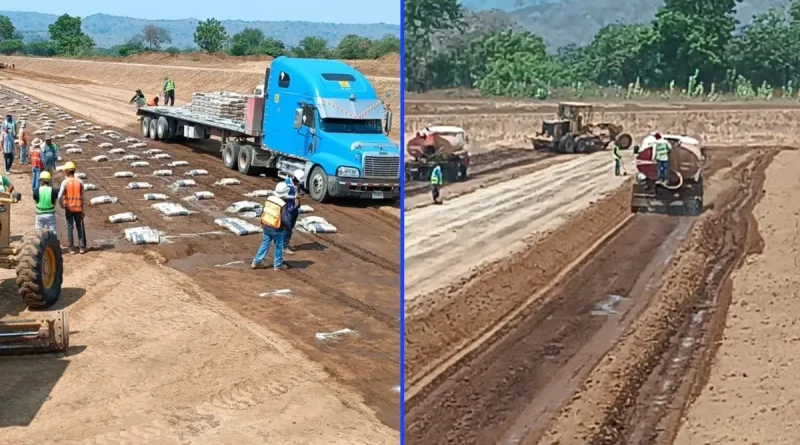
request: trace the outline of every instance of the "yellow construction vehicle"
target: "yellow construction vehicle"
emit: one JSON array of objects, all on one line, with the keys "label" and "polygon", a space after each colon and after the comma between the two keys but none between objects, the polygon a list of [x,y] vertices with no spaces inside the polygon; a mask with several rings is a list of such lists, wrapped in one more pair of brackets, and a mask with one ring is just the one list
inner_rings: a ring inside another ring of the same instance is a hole
[{"label": "yellow construction vehicle", "polygon": [[558,106],[556,120],[543,120],[542,131],[529,138],[535,150],[546,150],[556,153],[570,154],[575,153],[589,153],[606,149],[611,142],[619,144],[622,149],[627,149],[631,146],[633,139],[629,134],[623,132],[623,126],[605,122],[598,123],[592,121],[593,115],[593,105],[584,103],[572,102],[560,102]]},{"label": "yellow construction vehicle", "polygon": [[[31,231],[25,234],[19,244],[11,244],[11,207],[21,199],[21,193],[11,194],[0,192],[0,268],[16,269],[16,281],[19,293],[27,307],[37,309],[50,307],[57,301],[61,293],[63,278],[63,258],[57,235],[45,229]],[[66,312],[58,310],[49,317],[32,320],[23,320],[0,323],[0,355],[66,351],[69,345],[69,330]]]}]

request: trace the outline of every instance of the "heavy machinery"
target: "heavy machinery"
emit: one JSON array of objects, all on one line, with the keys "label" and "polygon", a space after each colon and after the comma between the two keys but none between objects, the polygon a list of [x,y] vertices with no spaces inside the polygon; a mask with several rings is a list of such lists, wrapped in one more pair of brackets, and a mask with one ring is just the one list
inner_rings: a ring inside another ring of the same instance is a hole
[{"label": "heavy machinery", "polygon": [[662,135],[663,139],[670,143],[672,147],[669,158],[669,180],[663,184],[658,183],[657,165],[653,158],[653,143],[657,140],[653,134],[644,139],[636,159],[637,176],[632,188],[631,208],[634,213],[653,213],[695,216],[703,212],[703,187],[702,168],[706,159],[704,151],[697,139],[681,135]]},{"label": "heavy machinery", "polygon": [[584,103],[572,102],[562,102],[558,104],[557,116],[556,120],[544,120],[542,124],[542,131],[529,138],[536,150],[546,150],[556,153],[590,153],[606,149],[610,142],[615,142],[623,149],[628,149],[632,143],[632,137],[628,134],[622,132],[624,127],[611,123],[596,123],[592,121],[593,113],[593,105]]},{"label": "heavy machinery", "polygon": [[[469,163],[469,154],[467,148],[469,139],[464,129],[455,126],[434,125],[426,127],[424,132],[418,134],[407,143],[407,154],[411,157],[406,159],[405,166],[405,180],[428,180],[433,169],[437,165],[441,167],[443,179],[448,182],[462,181],[467,179]],[[426,141],[426,133],[432,136],[434,142]]]},{"label": "heavy machinery", "polygon": [[[21,200],[21,194],[16,193],[12,195],[0,191],[0,268],[16,269],[16,281],[19,293],[28,308],[48,308],[57,301],[60,295],[63,281],[63,258],[60,244],[56,235],[48,230],[37,230],[26,233],[18,245],[12,245],[10,236],[11,206]],[[66,351],[69,344],[69,328],[65,311],[56,311],[50,319],[24,320],[0,323],[0,355],[12,355],[33,353]]]}]

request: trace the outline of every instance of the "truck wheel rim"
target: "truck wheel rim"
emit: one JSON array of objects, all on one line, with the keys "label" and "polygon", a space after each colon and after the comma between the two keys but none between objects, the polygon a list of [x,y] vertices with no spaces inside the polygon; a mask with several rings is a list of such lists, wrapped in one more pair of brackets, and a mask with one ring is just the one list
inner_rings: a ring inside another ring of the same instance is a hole
[{"label": "truck wheel rim", "polygon": [[55,253],[51,247],[47,247],[44,252],[43,256],[42,271],[42,280],[45,288],[50,289],[53,285],[55,281],[55,274],[56,264]]},{"label": "truck wheel rim", "polygon": [[315,175],[313,179],[313,190],[318,197],[322,192],[323,189],[322,184],[322,179],[320,175]]}]

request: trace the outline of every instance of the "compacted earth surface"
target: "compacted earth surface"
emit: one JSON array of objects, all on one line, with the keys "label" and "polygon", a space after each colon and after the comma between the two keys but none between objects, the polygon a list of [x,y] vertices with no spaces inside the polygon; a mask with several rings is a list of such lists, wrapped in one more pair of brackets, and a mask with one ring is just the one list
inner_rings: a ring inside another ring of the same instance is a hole
[{"label": "compacted earth surface", "polygon": [[[406,404],[407,441],[417,444],[620,444],[793,443],[794,386],[791,381],[791,347],[797,336],[791,319],[793,252],[797,229],[795,210],[785,203],[793,197],[800,160],[796,137],[771,119],[794,121],[797,110],[735,105],[722,109],[686,104],[673,111],[656,105],[622,107],[606,103],[639,142],[650,130],[696,136],[707,148],[704,212],[699,218],[630,213],[630,176],[614,177],[611,152],[564,156],[539,155],[514,138],[539,125],[541,116],[511,117],[478,102],[452,104],[444,102],[414,105],[421,110],[406,117],[406,134],[427,123],[427,107],[438,111],[440,123],[464,126],[476,146],[487,146],[510,134],[506,144],[474,156],[472,179],[443,187],[444,205],[431,205],[424,184],[409,188],[405,206]],[[450,114],[443,107],[474,107],[481,111]],[[631,154],[623,155],[628,172],[634,172]],[[753,134],[768,134],[766,141],[754,141]]]}]

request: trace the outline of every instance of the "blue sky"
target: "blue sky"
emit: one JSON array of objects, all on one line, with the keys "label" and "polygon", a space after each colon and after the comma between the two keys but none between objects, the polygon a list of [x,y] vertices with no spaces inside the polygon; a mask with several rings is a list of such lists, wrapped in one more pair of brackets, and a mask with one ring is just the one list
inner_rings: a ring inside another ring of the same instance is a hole
[{"label": "blue sky", "polygon": [[281,21],[292,20],[318,22],[349,23],[376,23],[381,22],[400,25],[400,0],[308,0],[283,2],[272,0],[225,0],[221,1],[203,0],[178,0],[148,3],[131,1],[115,2],[104,0],[81,0],[64,2],[64,0],[38,0],[27,7],[12,7],[13,3],[3,5],[2,9],[10,11],[39,12],[60,15],[65,13],[83,17],[97,13],[101,13],[145,19],[182,19],[192,17],[200,20],[212,17],[223,20],[270,21]]}]

